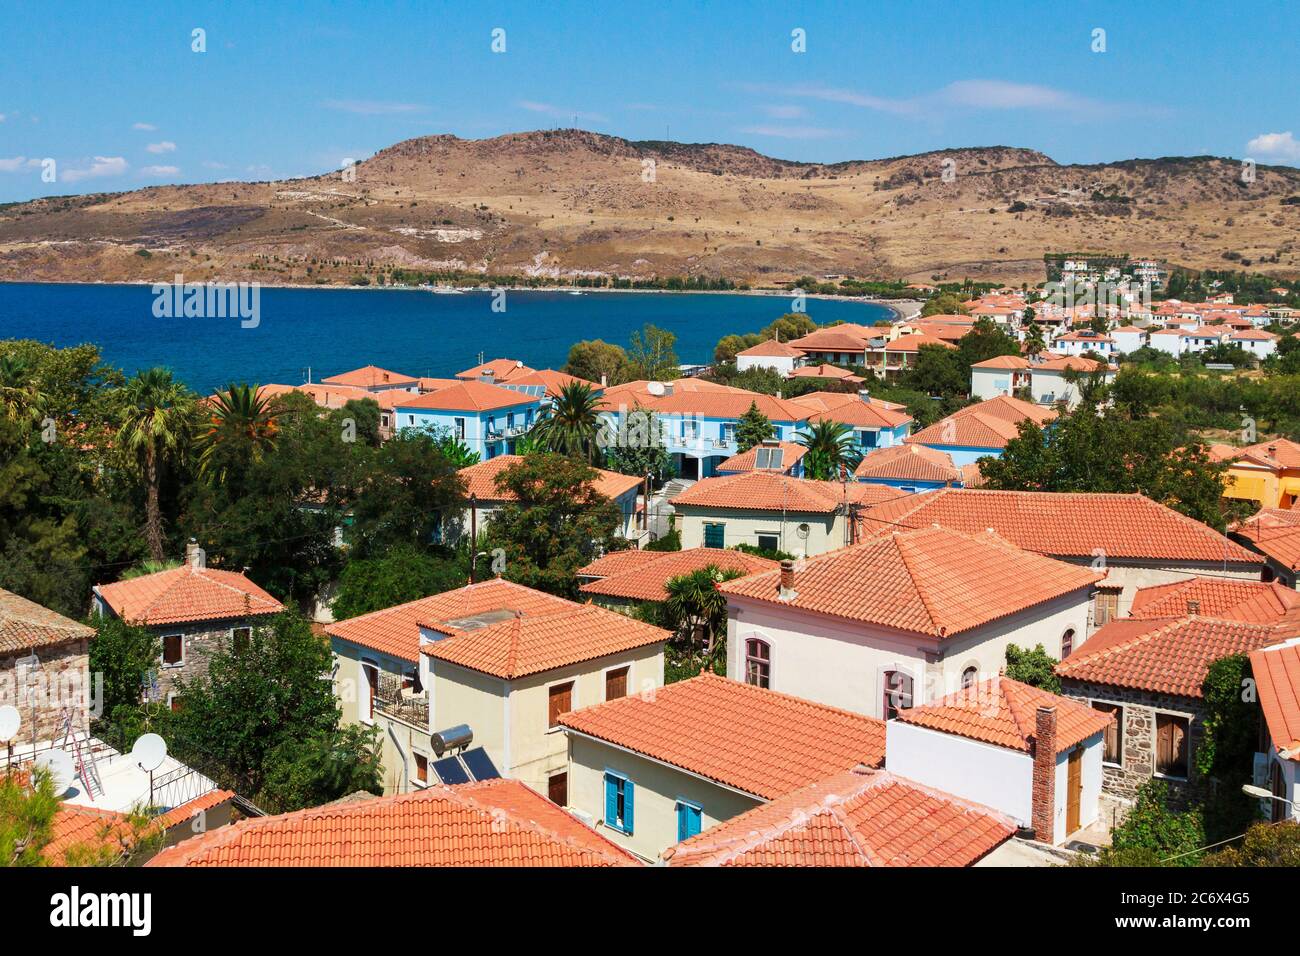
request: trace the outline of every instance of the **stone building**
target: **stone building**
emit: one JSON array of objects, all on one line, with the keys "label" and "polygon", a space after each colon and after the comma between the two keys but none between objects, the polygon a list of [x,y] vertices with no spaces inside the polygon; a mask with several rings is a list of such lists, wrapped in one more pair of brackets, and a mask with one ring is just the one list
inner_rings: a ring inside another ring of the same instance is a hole
[{"label": "stone building", "polygon": [[61,740],[67,730],[88,732],[92,695],[89,682],[88,649],[94,630],[8,591],[0,589],[0,704],[16,706],[23,721],[13,746]]},{"label": "stone building", "polygon": [[175,686],[178,679],[192,680],[207,674],[209,659],[219,651],[238,647],[251,636],[251,630],[284,609],[280,602],[241,573],[205,568],[201,552],[191,544],[185,566],[95,587],[94,608],[101,615],[111,614],[127,622],[147,627],[161,639],[161,653],[155,677],[146,694],[176,710],[180,705]]}]

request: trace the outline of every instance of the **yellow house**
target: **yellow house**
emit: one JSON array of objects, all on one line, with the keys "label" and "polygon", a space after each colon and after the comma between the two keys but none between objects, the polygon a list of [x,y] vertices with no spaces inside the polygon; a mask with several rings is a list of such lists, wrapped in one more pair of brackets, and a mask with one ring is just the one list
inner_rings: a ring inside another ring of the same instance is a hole
[{"label": "yellow house", "polygon": [[1300,444],[1283,437],[1241,448],[1221,444],[1210,446],[1210,456],[1213,460],[1229,462],[1224,497],[1252,501],[1262,508],[1290,509],[1300,496]]},{"label": "yellow house", "polygon": [[[344,721],[380,727],[386,793],[404,793],[431,785],[461,783],[454,757],[450,766],[440,762],[461,746],[481,747],[502,776],[521,781],[563,806],[567,801],[567,743],[557,721],[564,712],[636,693],[651,693],[663,684],[663,647],[669,632],[599,607],[576,603],[498,578],[330,625],[328,629],[335,658],[334,682]],[[464,726],[473,737],[465,741]]]}]

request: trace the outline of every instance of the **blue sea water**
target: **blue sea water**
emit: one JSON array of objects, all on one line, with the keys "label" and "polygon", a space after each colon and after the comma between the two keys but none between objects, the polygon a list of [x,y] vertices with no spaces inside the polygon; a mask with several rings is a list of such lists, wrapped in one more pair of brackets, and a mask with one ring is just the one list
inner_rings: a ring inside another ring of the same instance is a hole
[{"label": "blue sea water", "polygon": [[[561,367],[573,342],[596,338],[626,346],[632,332],[648,322],[677,334],[677,354],[682,363],[708,363],[717,340],[728,333],[755,332],[791,308],[785,297],[719,294],[586,292],[577,296],[555,291],[508,291],[505,312],[492,311],[492,292],[441,295],[417,290],[344,290],[265,288],[260,290],[260,320],[255,328],[242,328],[239,318],[155,318],[150,286],[0,283],[0,338],[31,338],[62,347],[83,343],[99,345],[104,361],[129,373],[156,365],[168,367],[194,390],[209,391],[235,381],[300,384],[310,366],[313,380],[368,364],[418,376],[448,376],[476,363],[479,351],[488,359],[509,356],[536,368]],[[867,324],[890,317],[890,309],[874,303],[808,299],[807,312],[818,323],[841,320]]]}]

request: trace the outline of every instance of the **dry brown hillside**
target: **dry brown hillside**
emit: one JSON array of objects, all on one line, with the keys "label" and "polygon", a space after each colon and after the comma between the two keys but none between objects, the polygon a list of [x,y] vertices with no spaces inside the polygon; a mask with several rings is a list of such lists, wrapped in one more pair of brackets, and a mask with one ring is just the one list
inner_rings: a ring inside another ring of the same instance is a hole
[{"label": "dry brown hillside", "polygon": [[738,146],[629,140],[574,130],[526,132],[479,141],[436,135],[398,143],[356,166],[355,183],[337,173],[292,181],[164,187],[0,206],[0,280],[167,280],[179,271],[189,280],[255,278],[268,283],[343,282],[392,267],[556,276],[598,273],[637,277],[697,274],[767,284],[805,274],[834,273],[927,281],[934,275],[1040,282],[1044,251],[1120,251],[1195,268],[1230,266],[1223,253],[1237,253],[1255,269],[1287,276],[1300,274],[1296,243],[1300,206],[1280,201],[1300,194],[1300,169],[1259,166],[1255,183],[1242,183],[1237,162],[1209,157],[1136,160],[1092,166],[1061,166],[1039,152],[1003,147],[958,149],[905,157],[824,165],[777,160]]}]

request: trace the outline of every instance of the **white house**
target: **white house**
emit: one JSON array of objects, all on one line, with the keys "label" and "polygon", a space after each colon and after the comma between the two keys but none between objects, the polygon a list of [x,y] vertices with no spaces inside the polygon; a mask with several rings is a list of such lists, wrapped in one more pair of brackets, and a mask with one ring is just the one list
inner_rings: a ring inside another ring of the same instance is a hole
[{"label": "white house", "polygon": [[1102,366],[1094,360],[1075,356],[1062,357],[1030,364],[1030,385],[1032,401],[1049,406],[1064,401],[1069,409],[1077,406],[1080,400],[1080,385],[1077,379],[1072,382],[1068,373],[1085,376],[1101,370],[1102,377],[1107,384],[1114,381],[1116,370],[1113,366]]},{"label": "white house", "polygon": [[900,711],[886,726],[886,762],[888,771],[1003,812],[1022,827],[1033,828],[1035,840],[1057,845],[1098,820],[1102,781],[1103,738],[1114,717],[1083,704],[998,675],[961,689],[933,703]]},{"label": "white house", "polygon": [[1259,329],[1248,329],[1234,332],[1229,338],[1229,344],[1237,345],[1256,357],[1262,359],[1269,357],[1276,351],[1279,337],[1275,334]]},{"label": "white house", "polygon": [[1053,350],[1061,354],[1079,356],[1089,352],[1098,354],[1108,359],[1118,352],[1116,341],[1108,335],[1089,330],[1076,330],[1054,338],[1052,345]]},{"label": "white house", "polygon": [[737,353],[736,364],[738,372],[756,368],[768,368],[785,375],[791,372],[802,362],[805,352],[779,340],[771,339]]},{"label": "white house", "polygon": [[1102,574],[1023,551],[992,534],[969,535],[932,527],[909,531],[884,533],[863,543],[801,562],[784,562],[780,570],[755,574],[718,585],[728,604],[728,675],[732,678],[887,720],[901,709],[935,700],[958,688],[1000,671],[1008,644],[1031,647],[1040,644],[1057,660],[1086,639],[1091,592]]},{"label": "white house", "polygon": [[1115,344],[1115,352],[1119,354],[1129,354],[1143,348],[1147,343],[1148,330],[1130,325],[1125,325],[1114,328],[1109,332],[1109,336]]},{"label": "white house", "polygon": [[1250,652],[1249,656],[1268,738],[1265,748],[1266,761],[1258,761],[1263,772],[1257,774],[1256,785],[1267,787],[1275,797],[1268,810],[1274,822],[1289,818],[1300,821],[1300,744],[1300,649],[1300,639],[1292,639],[1283,643]]}]

